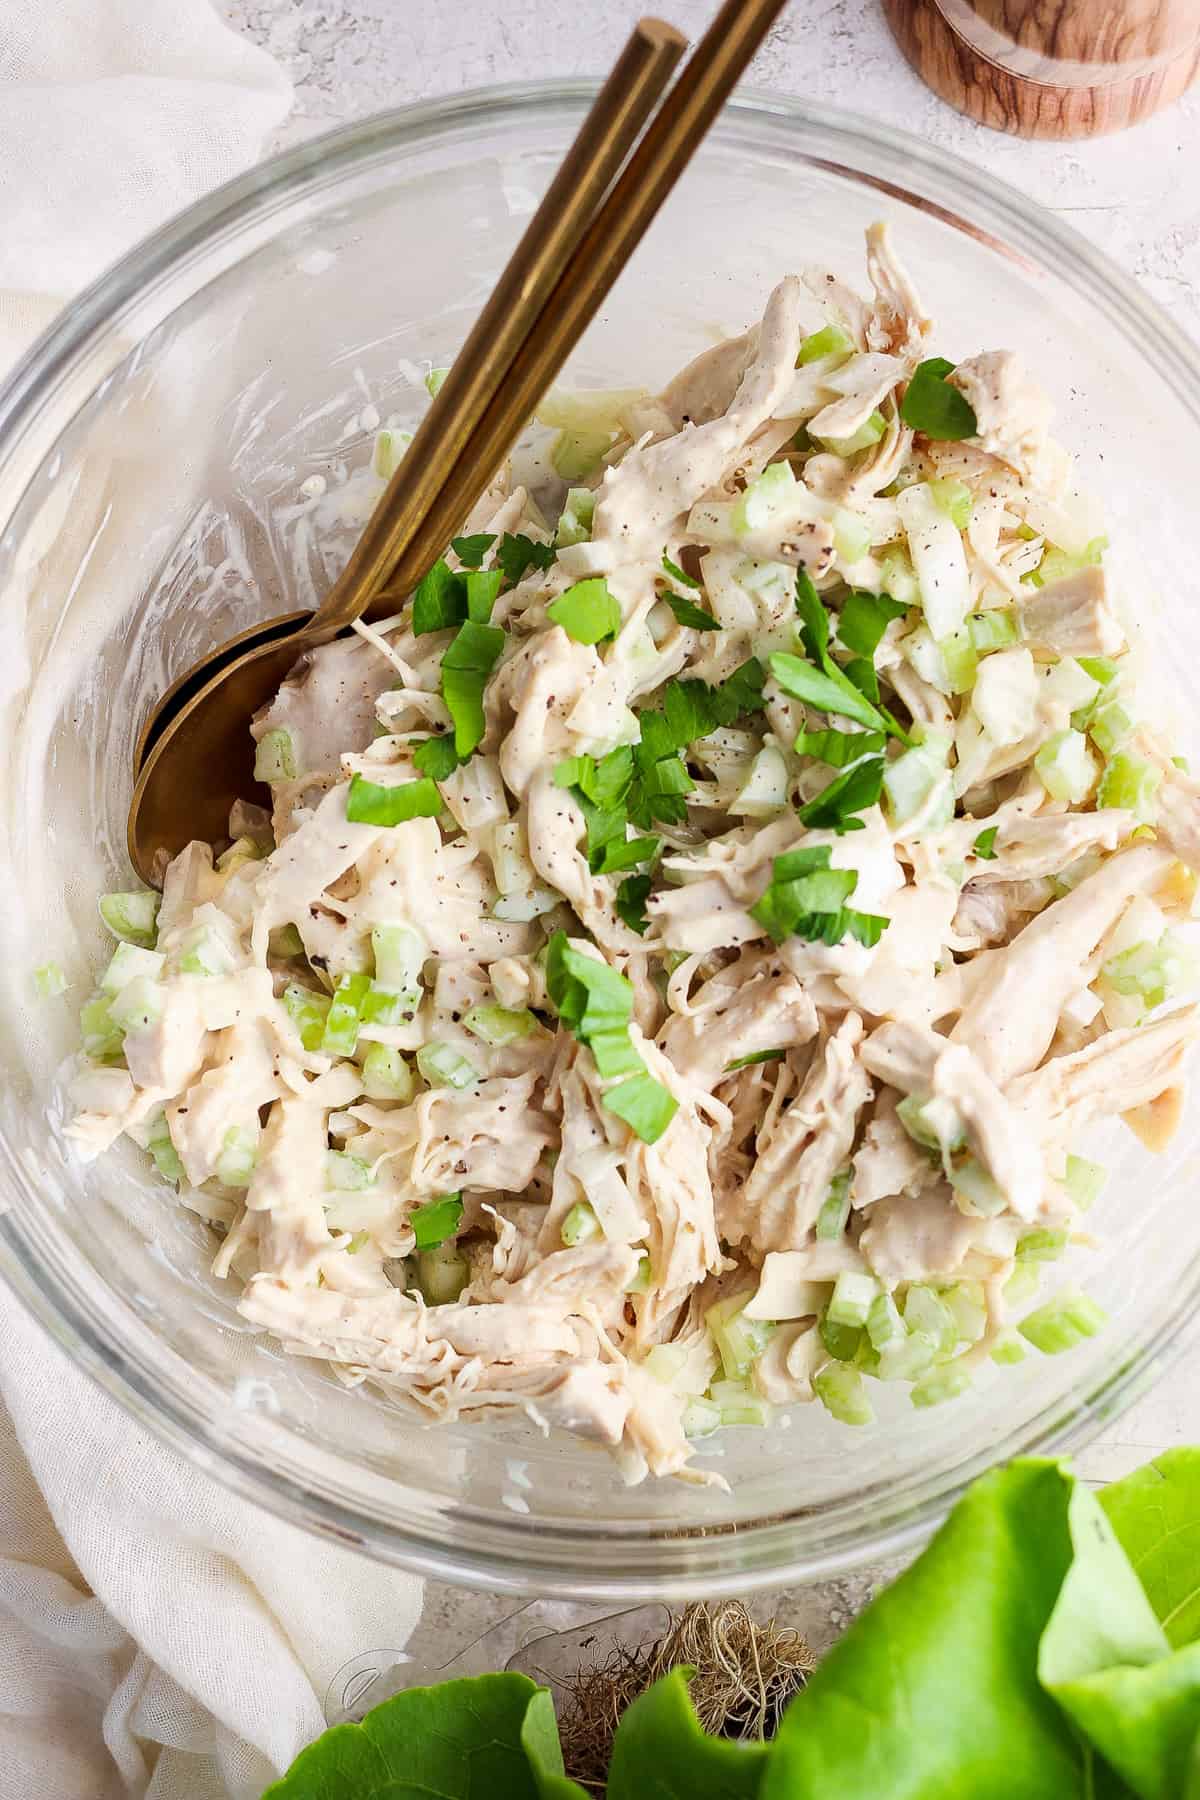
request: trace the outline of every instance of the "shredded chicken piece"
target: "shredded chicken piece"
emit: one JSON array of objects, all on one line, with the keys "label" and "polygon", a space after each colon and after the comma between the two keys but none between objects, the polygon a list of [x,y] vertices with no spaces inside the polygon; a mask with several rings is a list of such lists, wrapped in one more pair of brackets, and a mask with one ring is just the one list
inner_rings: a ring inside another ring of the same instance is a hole
[{"label": "shredded chicken piece", "polygon": [[818,1024],[816,1009],[801,983],[776,958],[752,948],[708,980],[692,998],[687,1014],[670,1019],[661,1036],[662,1047],[674,1066],[696,1084],[712,1090],[731,1063],[764,1052],[801,1045],[816,1035]]},{"label": "shredded chicken piece", "polygon": [[1047,394],[1030,378],[1020,357],[1009,351],[996,351],[959,361],[947,380],[962,391],[975,412],[977,427],[976,440],[986,452],[1012,467],[1020,476],[1037,481],[1054,481],[1058,463],[1048,439],[1053,410]]},{"label": "shredded chicken piece", "polygon": [[731,1242],[747,1242],[758,1252],[799,1248],[814,1225],[833,1178],[848,1161],[860,1111],[873,1096],[873,1087],[857,1052],[864,1033],[860,1015],[850,1012],[813,1060],[808,1076],[787,1108],[759,1136],[758,1158],[746,1186],[738,1217],[722,1219],[723,1230]]},{"label": "shredded chicken piece", "polygon": [[1020,607],[1020,627],[1025,640],[1041,652],[1059,657],[1118,656],[1127,648],[1124,632],[1108,603],[1106,574],[1101,566],[1087,566],[1079,572],[1049,584]]},{"label": "shredded chicken piece", "polygon": [[973,1045],[984,1068],[999,1087],[1036,1067],[1049,1049],[1066,1000],[1084,984],[1090,958],[1133,896],[1151,891],[1170,864],[1170,853],[1153,845],[1140,845],[1118,854],[1064,898],[1051,905],[1021,931],[1006,950],[996,954],[980,984],[965,1007],[951,1035],[955,1042]]},{"label": "shredded chicken piece", "polygon": [[969,1145],[1002,1194],[1008,1210],[1028,1221],[1036,1215],[1042,1198],[1042,1166],[1035,1147],[1020,1132],[1008,1104],[972,1051],[962,1044],[951,1044],[932,1031],[894,1021],[882,1025],[864,1044],[860,1055],[865,1068],[904,1093],[924,1099],[936,1097],[948,1100],[963,1123]]}]

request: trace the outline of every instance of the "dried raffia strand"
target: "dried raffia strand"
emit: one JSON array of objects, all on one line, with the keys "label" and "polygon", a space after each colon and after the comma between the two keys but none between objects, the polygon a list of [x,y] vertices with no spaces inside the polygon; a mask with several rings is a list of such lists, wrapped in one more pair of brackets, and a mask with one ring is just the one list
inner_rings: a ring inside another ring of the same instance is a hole
[{"label": "dried raffia strand", "polygon": [[656,1643],[633,1650],[620,1645],[604,1662],[579,1669],[563,1704],[560,1732],[567,1772],[585,1788],[603,1795],[614,1733],[625,1709],[657,1679],[683,1663],[696,1667],[689,1691],[701,1726],[707,1733],[739,1740],[758,1740],[771,1737],[789,1700],[801,1688],[816,1661],[803,1637],[795,1630],[756,1624],[741,1601],[728,1601],[713,1609],[704,1603],[690,1604]]}]

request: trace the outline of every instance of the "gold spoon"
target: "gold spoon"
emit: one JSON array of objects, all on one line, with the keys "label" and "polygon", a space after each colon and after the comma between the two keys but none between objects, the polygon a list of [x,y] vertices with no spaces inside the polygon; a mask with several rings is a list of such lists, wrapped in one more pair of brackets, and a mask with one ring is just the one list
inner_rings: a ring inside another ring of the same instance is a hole
[{"label": "gold spoon", "polygon": [[786,0],[727,0],[619,180],[614,180],[686,44],[679,33],[657,20],[641,20],[598,98],[337,582],[316,614],[290,614],[258,625],[226,643],[173,684],[149,719],[134,751],[136,782],[128,822],[129,856],[142,878],[158,886],[166,861],[193,839],[215,841],[226,834],[229,808],[255,791],[250,719],[272,698],[301,655],[327,641],[395,594],[407,595],[439,555],[519,434],[532,408],[588,324]]}]

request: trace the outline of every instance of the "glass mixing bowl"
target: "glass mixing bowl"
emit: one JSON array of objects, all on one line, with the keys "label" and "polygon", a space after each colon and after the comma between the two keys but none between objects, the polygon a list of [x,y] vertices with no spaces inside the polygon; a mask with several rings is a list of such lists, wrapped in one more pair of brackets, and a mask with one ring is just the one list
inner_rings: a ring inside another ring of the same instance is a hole
[{"label": "glass mixing bowl", "polygon": [[[422,1430],[365,1387],[348,1392],[317,1366],[283,1354],[239,1321],[230,1288],[211,1279],[209,1230],[120,1151],[84,1169],[65,1150],[55,1075],[73,1046],[73,1014],[105,952],[94,896],[130,881],[123,851],[131,743],[151,699],[203,649],[256,618],[317,599],[356,529],[355,481],[379,418],[417,414],[422,369],[450,360],[586,108],[588,86],[535,84],[403,109],[294,150],[203,201],[141,246],[68,309],[0,393],[0,655],[5,926],[0,1260],[6,1280],[67,1351],[149,1428],[240,1494],[379,1558],[477,1585],[599,1598],[725,1592],[827,1574],[899,1551],[929,1530],[967,1482],[1000,1457],[1079,1446],[1143,1389],[1191,1331],[1200,1293],[1200,1222],[1195,1204],[1196,1112],[1167,1155],[1153,1162],[1121,1127],[1097,1141],[1113,1177],[1094,1219],[1100,1246],[1079,1272],[1113,1315],[1111,1329],[1075,1354],[997,1372],[956,1403],[918,1414],[903,1393],[880,1389],[880,1424],[854,1433],[809,1406],[769,1431],[728,1432],[702,1459],[729,1478],[729,1492],[668,1482],[626,1489],[602,1452],[522,1423]],[[1102,492],[1144,629],[1196,716],[1200,633],[1179,573],[1193,567],[1194,468],[1200,460],[1198,353],[1130,281],[1067,228],[994,181],[900,134],[779,98],[743,97],[728,108],[573,360],[576,384],[657,384],[715,336],[756,318],[776,278],[810,260],[861,280],[864,227],[885,214],[939,324],[938,352],[1015,347],[1045,376],[1087,482]],[[70,973],[69,997],[35,1002],[29,970],[53,957]]]}]

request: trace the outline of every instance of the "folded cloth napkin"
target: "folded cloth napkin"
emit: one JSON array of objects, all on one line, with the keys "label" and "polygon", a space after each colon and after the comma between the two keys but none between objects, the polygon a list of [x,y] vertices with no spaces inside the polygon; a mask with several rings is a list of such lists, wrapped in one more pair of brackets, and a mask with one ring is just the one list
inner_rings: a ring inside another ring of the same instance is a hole
[{"label": "folded cloth napkin", "polygon": [[[162,1800],[252,1800],[323,1727],[321,1701],[332,1674],[359,1652],[404,1645],[420,1610],[421,1584],[279,1523],[229,1493],[142,1431],[50,1342],[6,1293],[0,1296],[0,1800],[113,1800],[125,1794]],[[291,102],[288,83],[269,57],[231,32],[205,0],[1,0],[0,31],[0,374],[73,293],[124,250],[182,206],[254,161]]]}]

